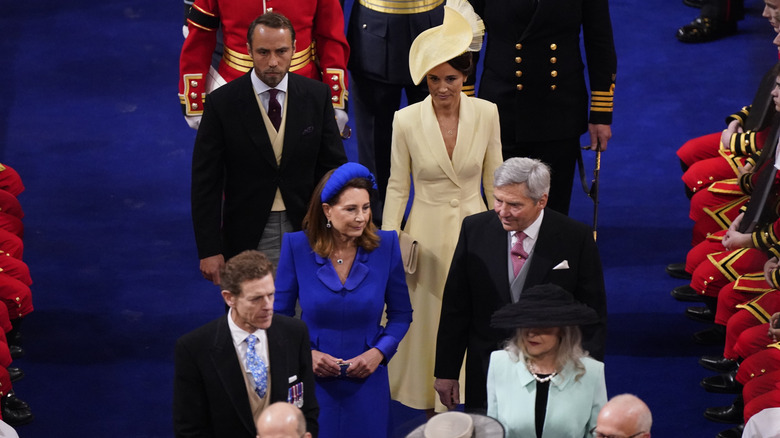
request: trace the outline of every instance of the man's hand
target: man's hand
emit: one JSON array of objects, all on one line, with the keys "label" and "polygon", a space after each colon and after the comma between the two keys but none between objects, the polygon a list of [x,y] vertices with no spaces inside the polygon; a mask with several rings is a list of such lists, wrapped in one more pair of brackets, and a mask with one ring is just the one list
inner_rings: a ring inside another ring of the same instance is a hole
[{"label": "man's hand", "polygon": [[376,348],[371,348],[360,355],[345,362],[351,363],[347,370],[347,376],[354,378],[359,378],[363,379],[369,377],[377,368],[384,358],[384,355]]},{"label": "man's hand", "polygon": [[720,148],[725,151],[730,151],[730,141],[732,136],[736,133],[742,133],[743,130],[738,120],[732,120],[726,129],[722,131],[720,143]]},{"label": "man's hand", "polygon": [[780,267],[780,262],[777,257],[771,257],[764,265],[763,271],[766,281],[771,285],[773,285],[772,277],[772,273]]},{"label": "man's hand", "polygon": [[221,285],[220,276],[220,271],[225,264],[224,256],[221,254],[208,257],[200,260],[200,271],[204,278],[212,282],[216,285]]},{"label": "man's hand", "polygon": [[342,360],[317,350],[312,350],[312,365],[314,374],[319,377],[337,377],[340,373],[340,368],[338,363],[342,362]]},{"label": "man's hand", "polygon": [[774,342],[780,340],[780,325],[778,325],[778,321],[780,318],[780,311],[772,315],[769,322],[769,328],[768,333],[769,337],[773,338]]},{"label": "man's hand", "polygon": [[444,405],[450,410],[454,410],[460,402],[459,397],[459,383],[457,379],[442,379],[436,378],[434,384],[434,388],[437,392],[443,405]]},{"label": "man's hand", "polygon": [[185,116],[185,120],[189,126],[191,128],[197,130],[201,121],[202,116],[198,115],[196,116]]},{"label": "man's hand", "polygon": [[745,213],[741,213],[732,223],[722,241],[723,246],[728,250],[740,249],[741,248],[753,248],[753,243],[751,234],[745,234],[737,231]]},{"label": "man's hand", "polygon": [[612,138],[611,126],[603,124],[588,124],[588,128],[591,142],[590,149],[594,151],[606,151],[608,142]]},{"label": "man's hand", "polygon": [[753,165],[750,163],[746,163],[744,167],[740,166],[738,166],[738,172],[740,176],[749,173],[753,171]]}]

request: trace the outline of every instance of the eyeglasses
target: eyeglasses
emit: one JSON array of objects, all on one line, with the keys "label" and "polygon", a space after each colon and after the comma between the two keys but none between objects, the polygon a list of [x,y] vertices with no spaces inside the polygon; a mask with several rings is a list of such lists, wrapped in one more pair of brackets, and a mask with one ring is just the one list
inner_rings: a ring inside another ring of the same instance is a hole
[{"label": "eyeglasses", "polygon": [[647,432],[641,431],[627,437],[626,437],[619,435],[606,435],[596,430],[596,426],[589,431],[590,436],[597,438],[634,438]]}]

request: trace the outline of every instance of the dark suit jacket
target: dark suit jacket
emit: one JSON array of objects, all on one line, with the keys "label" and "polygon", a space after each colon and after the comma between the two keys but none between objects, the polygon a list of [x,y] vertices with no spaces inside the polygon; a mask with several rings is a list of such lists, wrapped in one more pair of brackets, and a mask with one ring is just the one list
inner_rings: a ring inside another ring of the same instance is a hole
[{"label": "dark suit jacket", "polygon": [[[227,319],[223,316],[181,337],[176,343],[173,412],[175,436],[179,438],[190,437],[208,437],[255,438],[256,432],[243,373],[231,336]],[[288,388],[302,382],[304,389],[302,410],[306,418],[307,430],[317,437],[319,408],[316,398],[309,336],[306,324],[299,320],[280,315],[274,315],[271,326],[267,331],[271,385],[269,403],[288,400]]]},{"label": "dark suit jacket", "polygon": [[591,111],[588,117],[588,90],[586,86],[579,36],[582,31],[591,91],[609,92],[615,81],[617,61],[607,0],[473,0],[472,4],[485,23],[487,35],[483,73],[480,84],[479,97],[496,103],[500,114],[502,141],[505,145],[525,141],[548,141],[578,137],[587,130],[587,123],[611,124],[612,112]]},{"label": "dark suit jacket", "polygon": [[191,197],[192,214],[199,259],[223,253],[226,259],[246,249],[256,249],[269,215],[277,188],[281,191],[289,218],[295,229],[299,229],[315,185],[328,170],[335,168],[347,161],[336,122],[328,88],[323,83],[289,73],[285,135],[281,164],[278,166],[251,84],[251,72],[221,87],[209,94],[195,143],[193,155]]},{"label": "dark suit jacket", "polygon": [[[486,381],[490,352],[501,348],[501,344],[514,333],[507,331],[490,328],[489,324],[492,313],[512,301],[508,276],[508,246],[507,233],[493,210],[465,217],[445,286],[436,349],[435,374],[436,378],[457,379],[465,350],[469,350],[466,361],[466,408],[474,410],[486,408]],[[573,294],[575,298],[596,310],[601,320],[597,325],[583,327],[584,346],[595,359],[603,360],[606,329],[606,300],[601,263],[591,230],[588,226],[546,208],[530,264],[524,288],[547,283],[557,284]],[[552,269],[565,260],[569,264],[569,269]]]}]

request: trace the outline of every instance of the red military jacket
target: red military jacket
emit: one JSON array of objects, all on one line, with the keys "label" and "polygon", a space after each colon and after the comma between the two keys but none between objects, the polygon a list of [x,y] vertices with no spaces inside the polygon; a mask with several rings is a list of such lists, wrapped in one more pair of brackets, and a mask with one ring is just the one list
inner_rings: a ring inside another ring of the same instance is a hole
[{"label": "red military jacket", "polygon": [[180,58],[179,96],[184,114],[189,116],[202,115],[206,92],[206,80],[217,40],[216,31],[221,27],[223,33],[224,51],[217,70],[224,80],[229,82],[250,70],[253,64],[247,52],[247,32],[250,24],[257,17],[267,11],[280,13],[290,20],[296,33],[296,52],[293,56],[290,71],[314,79],[321,80],[330,87],[334,108],[345,109],[348,83],[346,72],[349,49],[344,32],[343,12],[338,0],[309,0],[292,2],[283,0],[195,0],[187,20],[189,32],[183,46]]}]

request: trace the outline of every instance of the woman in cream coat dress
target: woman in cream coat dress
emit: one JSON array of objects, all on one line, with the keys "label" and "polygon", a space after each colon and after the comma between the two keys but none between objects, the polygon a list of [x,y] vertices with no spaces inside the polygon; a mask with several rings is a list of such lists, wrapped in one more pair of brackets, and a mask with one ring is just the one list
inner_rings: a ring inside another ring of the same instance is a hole
[{"label": "woman in cream coat dress", "polygon": [[463,218],[487,209],[482,193],[482,187],[488,202],[492,202],[493,171],[502,163],[498,111],[494,104],[480,99],[468,97],[460,91],[473,66],[470,52],[465,52],[466,45],[450,53],[448,58],[439,38],[452,39],[453,28],[460,24],[470,35],[470,28],[463,16],[453,10],[451,0],[445,7],[444,24],[422,33],[415,41],[410,52],[410,69],[417,84],[426,76],[430,94],[425,100],[396,112],[393,125],[391,172],[385,200],[382,229],[387,230],[400,230],[413,182],[414,198],[404,230],[418,241],[418,264],[415,274],[407,274],[407,282],[415,316],[408,333],[398,349],[397,358],[389,366],[392,398],[412,408],[444,410],[433,388],[435,340],[440,314],[442,294]]}]

